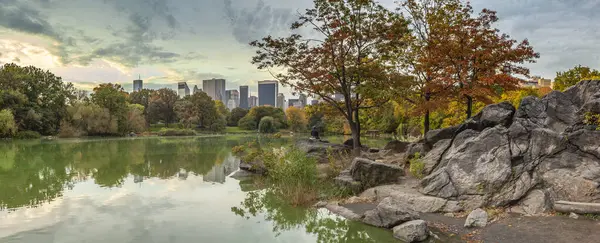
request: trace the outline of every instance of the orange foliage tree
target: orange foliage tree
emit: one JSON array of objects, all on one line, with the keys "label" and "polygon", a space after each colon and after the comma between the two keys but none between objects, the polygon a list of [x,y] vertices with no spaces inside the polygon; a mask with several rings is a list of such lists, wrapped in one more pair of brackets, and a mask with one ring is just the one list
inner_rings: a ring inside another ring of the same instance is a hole
[{"label": "orange foliage tree", "polygon": [[[320,98],[329,104],[346,119],[351,128],[354,148],[360,147],[360,127],[359,114],[360,110],[375,107],[388,101],[387,91],[403,82],[403,76],[398,74],[393,58],[403,52],[408,32],[407,21],[398,14],[388,10],[372,0],[314,0],[314,8],[306,10],[292,26],[293,31],[303,28],[311,28],[320,36],[315,38],[306,38],[298,34],[277,38],[269,36],[250,44],[258,49],[252,61],[260,69],[268,69],[275,78],[285,85],[291,86],[295,91],[312,95]],[[341,103],[332,98],[332,94],[341,94],[345,98]],[[366,99],[372,99],[375,105],[364,104]]]},{"label": "orange foliage tree", "polygon": [[459,5],[454,22],[440,23],[441,27],[439,32],[432,33],[432,42],[429,60],[444,68],[436,81],[444,85],[451,84],[455,87],[455,96],[466,99],[466,110],[467,118],[470,118],[473,112],[473,101],[475,100],[487,103],[493,102],[493,98],[498,96],[500,90],[505,91],[517,89],[520,79],[515,76],[529,76],[529,69],[522,65],[526,63],[534,63],[539,54],[535,52],[526,39],[519,43],[506,34],[501,34],[499,30],[491,26],[499,20],[494,10],[483,9],[477,17],[471,17],[474,11],[468,3]]}]

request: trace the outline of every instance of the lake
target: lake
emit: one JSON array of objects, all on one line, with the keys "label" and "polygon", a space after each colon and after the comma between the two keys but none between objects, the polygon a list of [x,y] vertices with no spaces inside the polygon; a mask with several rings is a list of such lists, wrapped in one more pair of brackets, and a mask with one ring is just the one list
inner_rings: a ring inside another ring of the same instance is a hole
[{"label": "lake", "polygon": [[[59,242],[63,243],[150,242],[397,242],[389,231],[351,222],[330,214],[325,210],[295,208],[261,190],[256,189],[251,181],[240,181],[227,176],[238,169],[239,159],[231,154],[231,147],[257,139],[256,137],[230,136],[213,137],[88,139],[45,141],[15,141],[0,142],[0,242]],[[276,139],[260,138],[258,143],[281,145],[290,143],[290,138]],[[380,141],[366,141],[372,144],[382,145]]]}]

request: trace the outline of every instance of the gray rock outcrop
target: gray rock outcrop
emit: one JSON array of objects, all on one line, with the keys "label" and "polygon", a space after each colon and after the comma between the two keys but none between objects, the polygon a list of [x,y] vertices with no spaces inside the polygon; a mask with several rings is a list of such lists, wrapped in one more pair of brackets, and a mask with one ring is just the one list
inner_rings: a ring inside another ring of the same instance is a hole
[{"label": "gray rock outcrop", "polygon": [[376,208],[365,212],[363,220],[364,223],[378,227],[391,228],[405,222],[413,220],[418,219],[418,213],[412,210],[410,205],[396,200],[392,197],[388,197],[383,200],[378,204]]},{"label": "gray rock outcrop", "polygon": [[[518,109],[506,102],[487,106],[478,114],[462,125],[444,129],[431,131],[425,135],[425,140],[432,149],[423,158],[426,177],[421,181],[420,193],[451,200],[461,201],[467,210],[485,206],[503,206],[512,205],[523,202],[530,213],[536,214],[547,209],[547,200],[559,200],[585,202],[600,202],[600,133],[595,126],[584,125],[584,116],[586,112],[600,111],[600,81],[583,81],[563,92],[554,91],[542,98],[528,97],[523,99]],[[544,189],[544,200],[541,195],[535,188]]]},{"label": "gray rock outcrop", "polygon": [[414,242],[418,242],[426,240],[429,236],[429,232],[426,221],[420,220],[414,220],[402,224],[397,226],[393,228],[393,234],[395,238],[399,239],[404,242],[410,243]]}]

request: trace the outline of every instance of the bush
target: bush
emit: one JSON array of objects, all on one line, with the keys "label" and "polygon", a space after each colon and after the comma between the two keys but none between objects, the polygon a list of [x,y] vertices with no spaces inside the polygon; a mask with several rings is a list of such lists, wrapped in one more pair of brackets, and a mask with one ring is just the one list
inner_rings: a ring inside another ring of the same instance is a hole
[{"label": "bush", "polygon": [[82,132],[78,129],[70,124],[70,123],[63,120],[64,121],[61,121],[58,137],[63,138],[69,138],[80,137],[82,134]]},{"label": "bush", "polygon": [[0,137],[11,137],[16,133],[17,129],[17,127],[11,110],[7,109],[4,109],[0,111]]},{"label": "bush", "polygon": [[317,175],[317,162],[315,158],[307,156],[301,151],[297,149],[282,149],[276,151],[266,152],[262,155],[263,160],[268,172],[268,178],[274,185],[273,189],[282,198],[286,198],[292,205],[305,205],[312,202],[317,199],[319,193],[320,185]]},{"label": "bush", "polygon": [[410,170],[411,175],[418,179],[422,179],[425,175],[424,176],[425,170],[425,163],[423,162],[421,158],[420,153],[417,152],[412,159],[411,158],[409,162],[410,164],[409,172]]},{"label": "bush", "polygon": [[38,139],[41,137],[40,133],[39,133],[35,131],[21,131],[16,133],[15,138],[20,139]]},{"label": "bush", "polygon": [[240,154],[244,152],[245,151],[245,147],[243,145],[239,145],[237,146],[233,146],[231,150],[233,154]]},{"label": "bush", "polygon": [[256,130],[258,124],[256,122],[253,117],[247,115],[240,119],[238,123],[238,127],[244,130]]},{"label": "bush", "polygon": [[268,116],[261,118],[259,125],[259,132],[262,133],[275,133],[279,130],[278,129],[273,118]]},{"label": "bush", "polygon": [[191,136],[196,135],[196,132],[194,130],[190,129],[182,129],[166,128],[162,128],[158,133],[159,136]]},{"label": "bush", "polygon": [[226,122],[225,118],[220,118],[218,119],[210,125],[210,131],[217,132],[224,132],[226,129]]}]

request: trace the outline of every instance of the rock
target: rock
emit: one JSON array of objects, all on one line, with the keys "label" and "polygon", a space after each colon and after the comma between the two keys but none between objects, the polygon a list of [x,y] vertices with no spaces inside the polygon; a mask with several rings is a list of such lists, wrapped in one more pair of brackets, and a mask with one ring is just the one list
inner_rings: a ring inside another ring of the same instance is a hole
[{"label": "rock", "polygon": [[259,161],[251,162],[252,163],[244,162],[242,161],[239,166],[240,170],[242,170],[254,173],[255,174],[265,174],[267,170],[263,163]]},{"label": "rock", "polygon": [[240,169],[240,170],[237,171],[233,173],[230,177],[236,179],[242,179],[254,176],[257,174],[250,172],[249,171]]},{"label": "rock", "polygon": [[542,99],[542,102],[546,108],[545,110],[547,117],[544,125],[559,133],[563,132],[571,125],[575,124],[577,121],[577,117],[576,113],[579,108],[572,102],[566,94],[557,91],[553,91]]},{"label": "rock", "polygon": [[398,182],[400,178],[404,175],[404,170],[398,166],[381,163],[362,158],[355,158],[352,164],[350,169],[350,173],[353,179],[360,182],[364,188],[368,188],[384,184]]},{"label": "rock", "polygon": [[429,151],[422,159],[423,164],[424,162],[424,173],[425,175],[429,175],[433,169],[437,166],[441,159],[443,155],[448,149],[452,143],[452,139],[445,139],[438,141],[433,147],[431,151]]},{"label": "rock", "polygon": [[328,156],[331,155],[335,155],[348,154],[352,149],[348,147],[343,145],[338,144],[334,144],[317,140],[305,139],[301,139],[296,142],[295,147],[305,153],[309,156],[316,158],[320,163],[329,163]]},{"label": "rock", "polygon": [[480,129],[489,127],[493,127],[497,125],[501,125],[505,127],[509,127],[512,122],[513,116],[516,110],[512,104],[506,101],[496,104],[488,105],[479,113],[475,116],[475,120],[480,124]]},{"label": "rock", "polygon": [[420,156],[424,156],[427,152],[428,151],[426,148],[427,146],[423,143],[412,143],[408,145],[406,149],[406,152],[404,153],[407,160],[413,158],[413,156],[417,153],[421,154],[420,155]]},{"label": "rock", "polygon": [[545,191],[539,190],[532,190],[524,199],[523,198],[519,204],[522,208],[525,214],[530,215],[539,215],[551,209],[551,203],[549,197]]},{"label": "rock", "polygon": [[333,204],[328,204],[324,207],[327,209],[331,212],[335,214],[343,217],[349,220],[353,220],[356,221],[361,220],[362,216],[355,213],[351,210],[345,207],[339,205]]},{"label": "rock", "polygon": [[379,203],[375,209],[367,211],[364,216],[363,221],[364,223],[378,227],[391,228],[402,223],[409,221],[414,220],[418,218],[417,212],[413,211],[408,204],[402,204],[401,202],[395,201],[390,197],[383,200]]},{"label": "rock", "polygon": [[399,239],[404,242],[410,243],[423,241],[427,239],[429,235],[429,231],[426,222],[422,220],[414,220],[399,225],[393,228],[393,234],[395,238]]},{"label": "rock", "polygon": [[350,174],[350,170],[345,170],[340,173],[335,179],[334,177],[334,183],[338,186],[342,188],[344,188],[356,194],[361,192],[363,187],[362,186],[361,182],[359,181],[354,180]]},{"label": "rock", "polygon": [[408,206],[411,210],[422,213],[451,212],[457,212],[463,210],[459,203],[459,202],[442,198],[427,196],[420,193],[415,189],[409,186],[403,184],[401,185],[386,185],[368,189],[359,195],[362,198],[373,198],[377,201],[381,202],[383,199],[390,198],[390,204],[394,205],[398,204],[403,207]]},{"label": "rock", "polygon": [[447,128],[432,130],[430,131],[425,134],[425,142],[431,146],[441,140],[448,139],[452,139],[454,136],[459,127],[460,126],[454,126],[452,127]]},{"label": "rock", "polygon": [[315,208],[323,208],[327,206],[327,202],[323,201],[320,201],[316,203],[312,206]]},{"label": "rock", "polygon": [[353,147],[354,143],[354,140],[351,138],[346,140],[343,142],[343,145],[349,147]]},{"label": "rock", "polygon": [[464,227],[477,227],[482,228],[486,226],[487,224],[488,216],[487,212],[479,208],[473,210],[468,216],[465,222]]},{"label": "rock", "polygon": [[580,218],[579,217],[579,215],[575,213],[570,213],[569,216],[569,218],[576,219]]},{"label": "rock", "polygon": [[409,147],[410,143],[406,142],[399,141],[397,140],[392,140],[394,141],[390,141],[384,148],[384,150],[389,150],[395,153],[402,153],[406,152],[408,147]]},{"label": "rock", "polygon": [[444,216],[447,217],[453,218],[457,216],[453,213],[445,213]]}]

